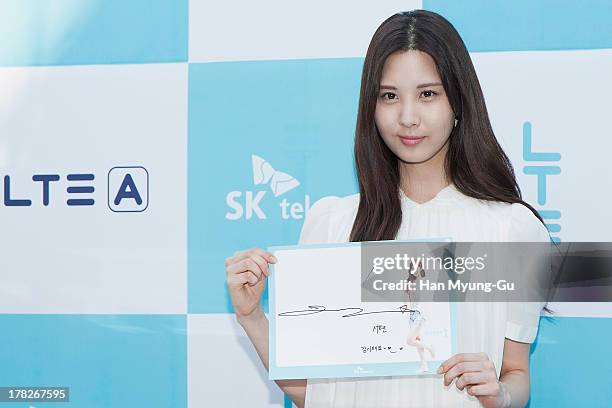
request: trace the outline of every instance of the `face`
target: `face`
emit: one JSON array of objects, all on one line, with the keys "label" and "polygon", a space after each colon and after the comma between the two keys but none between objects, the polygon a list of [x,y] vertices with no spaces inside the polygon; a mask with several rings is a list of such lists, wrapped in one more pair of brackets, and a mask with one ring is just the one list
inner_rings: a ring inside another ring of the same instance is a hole
[{"label": "face", "polygon": [[405,163],[421,163],[444,158],[447,150],[447,142],[454,125],[454,114],[444,89],[434,61],[429,54],[415,50],[397,52],[389,56],[384,64],[375,113],[375,121],[379,132],[385,143],[396,156]]}]

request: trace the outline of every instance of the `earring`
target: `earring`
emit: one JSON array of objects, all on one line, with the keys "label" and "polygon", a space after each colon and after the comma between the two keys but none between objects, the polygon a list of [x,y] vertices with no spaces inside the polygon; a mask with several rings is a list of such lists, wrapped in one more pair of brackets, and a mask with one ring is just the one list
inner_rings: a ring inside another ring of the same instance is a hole
[{"label": "earring", "polygon": [[459,118],[455,117],[454,122],[454,127],[456,128],[458,123],[458,119]]}]

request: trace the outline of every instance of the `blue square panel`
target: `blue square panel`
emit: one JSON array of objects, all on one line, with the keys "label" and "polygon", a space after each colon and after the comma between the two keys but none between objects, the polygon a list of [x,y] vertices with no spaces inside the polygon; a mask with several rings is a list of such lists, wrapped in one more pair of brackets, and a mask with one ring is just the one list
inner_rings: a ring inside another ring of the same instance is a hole
[{"label": "blue square panel", "polygon": [[423,0],[423,8],[441,14],[453,24],[460,33],[470,52],[503,51],[557,50],[612,48],[612,3],[608,0],[592,0],[581,2],[573,0],[516,0],[512,1],[490,0],[473,0],[467,1],[445,0]]},{"label": "blue square panel", "polygon": [[80,408],[135,407],[187,407],[187,360],[186,315],[0,315],[0,331],[3,335],[0,341],[0,387],[69,387],[69,402],[41,403],[34,402],[1,403],[2,407],[44,406]]},{"label": "blue square panel", "polygon": [[358,191],[353,168],[353,145],[362,59],[331,59],[327,60],[299,60],[190,64],[189,75],[188,208],[189,313],[226,312],[232,310],[225,283],[225,259],[236,251],[247,248],[297,243],[306,209],[323,196],[352,194]]},{"label": "blue square panel", "polygon": [[188,51],[188,0],[33,0],[1,0],[0,5],[0,38],[4,39],[0,44],[0,66],[80,65],[99,64],[173,62],[186,62]]}]

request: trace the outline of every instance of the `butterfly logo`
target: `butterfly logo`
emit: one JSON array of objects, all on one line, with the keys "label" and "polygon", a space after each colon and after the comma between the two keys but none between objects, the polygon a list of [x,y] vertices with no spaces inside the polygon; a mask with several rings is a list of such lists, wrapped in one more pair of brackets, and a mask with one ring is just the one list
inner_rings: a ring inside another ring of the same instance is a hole
[{"label": "butterfly logo", "polygon": [[268,184],[275,197],[278,197],[299,186],[300,182],[292,176],[286,173],[274,169],[271,164],[264,159],[256,155],[252,155],[253,180],[255,185]]}]

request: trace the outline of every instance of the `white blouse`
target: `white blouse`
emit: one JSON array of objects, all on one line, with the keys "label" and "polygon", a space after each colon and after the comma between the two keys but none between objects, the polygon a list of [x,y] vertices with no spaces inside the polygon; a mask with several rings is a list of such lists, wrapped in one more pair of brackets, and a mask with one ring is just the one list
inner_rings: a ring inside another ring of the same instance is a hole
[{"label": "white blouse", "polygon": [[[413,201],[400,190],[402,214],[402,221],[396,239],[400,240],[421,238],[450,237],[456,242],[548,242],[550,237],[546,228],[526,206],[517,203],[513,204],[480,200],[464,195],[451,184],[444,188],[430,201],[420,204]],[[319,408],[378,407],[382,408],[433,407],[480,407],[478,400],[464,391],[459,391],[454,384],[445,388],[441,375],[416,377],[401,376],[385,377],[332,379],[307,379],[306,408]],[[457,353],[485,352],[494,364],[499,378],[505,338],[525,343],[532,343],[537,333],[540,313],[543,303],[468,302],[458,302],[457,307]],[[359,194],[342,197],[325,197],[315,203],[308,212],[300,236],[300,244],[348,242],[359,204]]]}]

